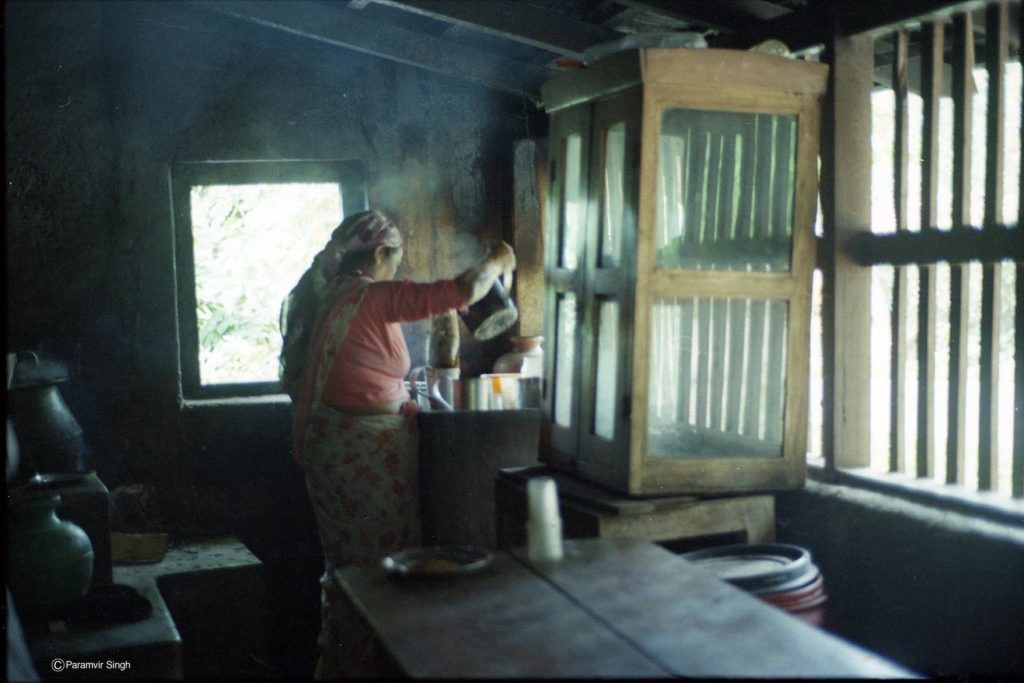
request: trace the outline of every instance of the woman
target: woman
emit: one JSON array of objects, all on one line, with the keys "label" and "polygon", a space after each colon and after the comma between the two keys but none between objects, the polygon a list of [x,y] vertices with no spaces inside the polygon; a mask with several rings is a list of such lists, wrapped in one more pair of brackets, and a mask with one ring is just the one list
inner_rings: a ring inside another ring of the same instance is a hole
[{"label": "woman", "polygon": [[322,584],[323,627],[318,641],[322,652],[317,677],[338,675],[342,648],[346,659],[368,651],[365,639],[352,641],[353,624],[345,623],[330,578],[332,570],[349,563],[375,563],[386,553],[419,543],[416,408],[403,384],[411,362],[399,323],[421,319],[467,306],[483,298],[499,275],[510,274],[516,265],[513,251],[505,242],[494,245],[481,263],[452,280],[421,283],[394,280],[403,253],[401,235],[394,221],[380,211],[366,211],[347,216],[284,302],[281,315],[283,341],[280,372],[282,385],[293,399],[293,453],[305,470],[307,488],[314,508],[326,560]]}]

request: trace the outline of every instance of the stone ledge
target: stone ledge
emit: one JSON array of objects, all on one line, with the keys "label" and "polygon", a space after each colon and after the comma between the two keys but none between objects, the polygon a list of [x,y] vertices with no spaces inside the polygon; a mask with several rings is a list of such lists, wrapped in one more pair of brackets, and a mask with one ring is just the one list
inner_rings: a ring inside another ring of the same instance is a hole
[{"label": "stone ledge", "polygon": [[939,529],[952,534],[965,534],[977,537],[982,537],[994,542],[1007,543],[1024,548],[1024,529],[996,521],[978,518],[964,512],[942,509],[905,499],[885,493],[843,484],[833,484],[808,479],[803,490],[782,495],[791,496],[808,495],[841,501],[875,512],[892,515],[921,525],[925,528]]},{"label": "stone ledge", "polygon": [[[149,600],[152,606],[152,614],[142,621],[97,628],[80,628],[40,634],[25,633],[36,669],[42,678],[151,678],[180,679],[184,676],[182,639],[167,602],[184,582],[195,586],[196,580],[222,578],[227,573],[234,577],[240,571],[247,573],[259,571],[263,564],[237,538],[220,538],[185,544],[170,548],[161,563],[115,566],[113,572],[114,582],[132,587]],[[85,670],[67,668],[63,671],[54,672],[54,659],[79,663],[97,663],[96,668]],[[119,663],[127,663],[127,668],[118,670]]]}]

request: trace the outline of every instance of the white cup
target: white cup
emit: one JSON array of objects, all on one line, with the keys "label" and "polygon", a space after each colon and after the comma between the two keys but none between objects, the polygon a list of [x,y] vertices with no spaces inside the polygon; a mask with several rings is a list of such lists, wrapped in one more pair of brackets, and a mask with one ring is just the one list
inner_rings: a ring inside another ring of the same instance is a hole
[{"label": "white cup", "polygon": [[562,535],[562,525],[558,505],[557,488],[554,480],[550,477],[543,476],[531,478],[527,483],[529,518],[527,525],[528,557],[533,561],[557,561],[563,558]]}]

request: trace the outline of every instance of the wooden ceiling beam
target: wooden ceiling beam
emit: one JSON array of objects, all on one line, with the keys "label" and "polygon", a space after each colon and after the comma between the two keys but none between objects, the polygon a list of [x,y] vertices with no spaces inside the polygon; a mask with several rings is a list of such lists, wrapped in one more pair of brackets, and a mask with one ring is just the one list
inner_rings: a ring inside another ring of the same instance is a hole
[{"label": "wooden ceiling beam", "polygon": [[959,12],[975,10],[985,5],[987,0],[902,0],[896,3],[889,0],[862,0],[852,3],[841,0],[830,0],[765,21],[751,21],[739,26],[735,35],[730,37],[723,46],[744,48],[766,39],[779,39],[793,51],[804,50],[826,42],[834,31],[840,36],[851,36],[863,33],[879,33],[893,30],[910,21],[938,21]]},{"label": "wooden ceiling beam", "polygon": [[287,2],[268,0],[190,0],[189,4],[246,22],[424,69],[494,89],[528,97],[535,102],[539,101],[539,86],[554,75],[553,70],[508,60],[436,38],[365,18],[361,12],[343,7],[331,8],[311,0],[294,0]]},{"label": "wooden ceiling beam", "polygon": [[469,2],[457,0],[371,0],[376,4],[417,14],[552,52],[562,56],[581,59],[586,48],[621,37],[617,32],[591,24],[561,16],[518,0],[490,0],[486,2]]}]

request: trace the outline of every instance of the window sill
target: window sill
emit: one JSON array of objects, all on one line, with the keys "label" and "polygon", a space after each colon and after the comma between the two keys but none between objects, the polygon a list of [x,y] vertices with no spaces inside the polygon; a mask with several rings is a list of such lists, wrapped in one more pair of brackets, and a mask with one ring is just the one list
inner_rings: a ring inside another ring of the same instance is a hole
[{"label": "window sill", "polygon": [[243,406],[270,405],[290,405],[291,401],[287,394],[276,394],[217,398],[185,399],[180,402],[180,409],[184,411],[223,407],[230,407],[234,408]]},{"label": "window sill", "polygon": [[807,474],[809,479],[820,482],[873,491],[945,511],[955,512],[969,516],[1012,525],[1019,529],[1024,528],[1024,501],[1012,500],[991,492],[970,491],[961,486],[944,484],[936,481],[921,479],[898,473],[885,473],[863,468],[829,471],[822,458],[807,457]]}]

